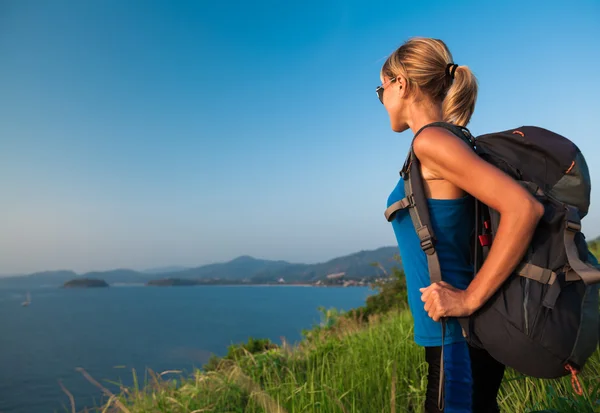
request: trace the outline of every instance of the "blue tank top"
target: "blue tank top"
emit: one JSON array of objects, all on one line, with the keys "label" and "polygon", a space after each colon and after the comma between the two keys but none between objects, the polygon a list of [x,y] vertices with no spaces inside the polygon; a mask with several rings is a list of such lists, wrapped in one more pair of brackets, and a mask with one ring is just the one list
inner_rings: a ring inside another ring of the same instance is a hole
[{"label": "blue tank top", "polygon": [[[473,268],[470,261],[470,248],[472,232],[474,227],[474,203],[471,195],[458,199],[428,199],[428,203],[432,225],[437,240],[436,249],[439,258],[442,275],[442,279],[457,288],[466,289],[473,277]],[[420,242],[413,225],[408,209],[403,209],[397,213],[392,225],[398,245],[406,279],[409,307],[414,319],[414,339],[417,344],[423,346],[441,346],[441,323],[433,321],[425,310],[419,289],[430,285],[430,280],[426,256],[420,246]],[[450,344],[464,340],[461,327],[456,319],[451,318],[447,321],[445,344]],[[387,207],[405,197],[404,182],[401,178],[388,198]]]}]

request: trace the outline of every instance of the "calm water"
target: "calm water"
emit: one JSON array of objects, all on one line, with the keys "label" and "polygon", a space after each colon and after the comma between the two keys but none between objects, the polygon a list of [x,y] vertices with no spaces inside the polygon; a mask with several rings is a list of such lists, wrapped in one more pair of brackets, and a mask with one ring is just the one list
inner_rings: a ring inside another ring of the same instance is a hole
[{"label": "calm water", "polygon": [[137,370],[139,379],[143,382],[146,367],[158,372],[175,369],[188,371],[207,362],[210,353],[225,354],[227,345],[247,340],[248,336],[269,338],[279,344],[281,335],[291,342],[301,339],[301,329],[308,328],[321,321],[317,306],[334,307],[347,310],[361,305],[373,291],[367,288],[343,288],[219,286],[154,288],[140,286],[74,290],[50,289],[31,290],[32,304],[28,307],[21,307],[25,291],[0,289],[0,413],[68,412],[69,399],[61,390],[59,380],[74,394],[78,409],[103,402],[101,391],[88,382],[75,368],[82,367],[99,382],[113,390],[107,380],[131,385],[133,367]]}]

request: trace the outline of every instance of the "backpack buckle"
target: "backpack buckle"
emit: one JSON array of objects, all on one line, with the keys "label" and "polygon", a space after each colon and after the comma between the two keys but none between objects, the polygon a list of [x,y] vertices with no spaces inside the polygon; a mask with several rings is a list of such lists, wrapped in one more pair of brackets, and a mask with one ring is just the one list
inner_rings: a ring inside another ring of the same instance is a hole
[{"label": "backpack buckle", "polygon": [[433,240],[430,236],[429,238],[425,239],[420,242],[421,247],[424,252],[429,255],[433,254],[434,246]]},{"label": "backpack buckle", "polygon": [[471,133],[467,128],[463,127],[462,129],[464,134],[465,134],[469,142],[473,145],[475,144],[475,139]]},{"label": "backpack buckle", "polygon": [[481,246],[486,247],[491,245],[492,241],[491,234],[482,234],[484,235],[479,235],[478,238]]},{"label": "backpack buckle", "polygon": [[573,232],[580,232],[582,227],[581,224],[573,221],[567,220],[566,223],[566,229]]},{"label": "backpack buckle", "polygon": [[434,239],[429,229],[426,225],[424,225],[417,229],[417,234],[420,240],[420,244],[421,248],[426,254],[431,255],[435,253],[434,244]]}]

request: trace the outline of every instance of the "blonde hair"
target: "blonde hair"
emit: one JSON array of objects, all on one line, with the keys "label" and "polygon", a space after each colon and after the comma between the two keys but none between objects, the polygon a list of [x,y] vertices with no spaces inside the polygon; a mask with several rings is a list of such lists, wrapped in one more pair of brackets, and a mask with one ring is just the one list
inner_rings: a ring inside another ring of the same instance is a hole
[{"label": "blonde hair", "polygon": [[445,43],[438,39],[414,37],[410,39],[391,54],[382,66],[381,74],[390,77],[403,76],[407,82],[407,92],[411,92],[414,86],[436,102],[442,102],[443,120],[460,126],[467,126],[474,111],[477,95],[478,87],[476,78],[467,66],[459,66],[455,68],[454,78],[453,80],[448,71],[448,65],[454,63],[452,56]]}]

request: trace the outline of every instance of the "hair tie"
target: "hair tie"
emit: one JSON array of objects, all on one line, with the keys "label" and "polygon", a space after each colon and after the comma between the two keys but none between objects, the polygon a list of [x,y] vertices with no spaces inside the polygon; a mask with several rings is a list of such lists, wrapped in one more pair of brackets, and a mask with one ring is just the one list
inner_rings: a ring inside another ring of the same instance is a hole
[{"label": "hair tie", "polygon": [[445,70],[445,74],[453,79],[454,79],[454,75],[456,70],[458,67],[458,65],[453,63],[448,63]]}]

